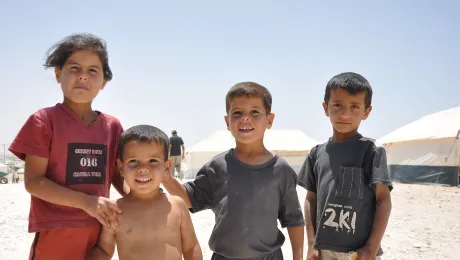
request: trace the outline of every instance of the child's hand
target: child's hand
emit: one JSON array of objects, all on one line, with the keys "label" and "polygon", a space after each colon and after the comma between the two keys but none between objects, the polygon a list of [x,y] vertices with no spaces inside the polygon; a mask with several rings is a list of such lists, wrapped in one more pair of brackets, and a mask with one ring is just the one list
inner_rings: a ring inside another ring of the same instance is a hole
[{"label": "child's hand", "polygon": [[321,255],[320,257],[319,251],[311,248],[311,249],[309,248],[307,252],[307,256],[306,260],[321,260]]},{"label": "child's hand", "polygon": [[118,206],[115,201],[109,199],[104,197],[90,196],[85,210],[90,216],[97,218],[102,225],[116,227],[114,226],[118,226],[118,214],[123,212]]},{"label": "child's hand", "polygon": [[357,259],[360,260],[374,260],[376,259],[376,255],[377,253],[373,250],[371,250],[371,248],[364,246],[366,247],[363,247],[357,251],[358,255]]}]

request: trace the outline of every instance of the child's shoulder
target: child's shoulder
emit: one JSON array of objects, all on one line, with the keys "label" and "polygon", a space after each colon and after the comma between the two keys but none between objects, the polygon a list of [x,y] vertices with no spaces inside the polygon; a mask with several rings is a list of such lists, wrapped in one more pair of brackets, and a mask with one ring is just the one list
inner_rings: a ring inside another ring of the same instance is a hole
[{"label": "child's shoulder", "polygon": [[103,115],[106,121],[107,120],[109,122],[116,124],[121,124],[119,119],[116,117],[110,114],[109,114],[102,112],[99,111],[101,115]]},{"label": "child's shoulder", "polygon": [[385,153],[385,148],[374,139],[369,137],[364,137],[364,136],[359,139],[359,140],[366,148],[366,152],[374,154],[377,153]]},{"label": "child's shoulder", "polygon": [[32,113],[31,116],[32,117],[42,120],[48,120],[53,117],[53,115],[57,114],[60,110],[59,108],[59,104],[57,104],[53,106],[44,107],[37,110]]},{"label": "child's shoulder", "polygon": [[182,208],[182,207],[186,208],[186,204],[184,200],[180,197],[175,195],[165,194],[166,198],[173,207],[178,207]]}]

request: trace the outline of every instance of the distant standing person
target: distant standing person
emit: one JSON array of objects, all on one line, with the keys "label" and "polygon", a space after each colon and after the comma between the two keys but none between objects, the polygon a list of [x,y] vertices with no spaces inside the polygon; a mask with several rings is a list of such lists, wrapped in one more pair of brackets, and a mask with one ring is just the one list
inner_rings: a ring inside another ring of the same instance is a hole
[{"label": "distant standing person", "polygon": [[183,158],[184,160],[185,152],[185,148],[184,143],[181,137],[177,135],[177,131],[173,129],[171,138],[170,139],[169,151],[171,159],[172,159],[171,176],[175,177],[175,171],[177,171],[179,179],[183,179],[183,174],[181,170],[181,163]]}]

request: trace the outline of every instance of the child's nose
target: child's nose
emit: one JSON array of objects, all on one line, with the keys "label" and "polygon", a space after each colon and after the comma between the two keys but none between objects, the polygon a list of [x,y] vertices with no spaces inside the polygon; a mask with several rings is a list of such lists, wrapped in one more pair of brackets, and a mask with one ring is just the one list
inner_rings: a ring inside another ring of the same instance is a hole
[{"label": "child's nose", "polygon": [[245,122],[246,121],[250,121],[250,116],[248,115],[244,115],[241,117],[241,121]]},{"label": "child's nose", "polygon": [[82,72],[79,76],[79,79],[82,80],[87,80],[88,78],[88,76],[86,72]]},{"label": "child's nose", "polygon": [[148,172],[149,170],[149,169],[148,165],[142,165],[138,168],[138,172]]}]

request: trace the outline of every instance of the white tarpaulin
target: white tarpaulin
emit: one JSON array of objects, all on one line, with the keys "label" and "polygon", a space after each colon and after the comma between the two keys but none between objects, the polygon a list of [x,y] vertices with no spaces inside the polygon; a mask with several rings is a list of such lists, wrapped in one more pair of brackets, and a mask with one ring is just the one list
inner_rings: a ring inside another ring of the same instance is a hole
[{"label": "white tarpaulin", "polygon": [[[277,154],[287,160],[290,165],[296,170],[299,170],[311,148],[319,143],[298,130],[274,130],[270,129],[265,132],[264,141],[266,148],[272,152]],[[185,176],[187,178],[194,178],[197,172],[204,164],[215,156],[223,152],[235,147],[235,142],[233,137],[229,131],[225,130],[216,131],[216,132],[204,140],[195,145],[188,150],[186,156],[186,166],[187,170]]]},{"label": "white tarpaulin", "polygon": [[382,144],[407,141],[448,138],[455,137],[460,129],[460,106],[421,117],[421,118],[406,125],[386,135],[377,141]]},{"label": "white tarpaulin", "polygon": [[456,107],[425,116],[394,131],[381,138],[377,142],[385,147],[387,154],[389,166],[392,178],[396,181],[415,183],[435,183],[451,185],[458,185],[459,179],[460,147],[458,139],[458,135],[460,128],[460,107]]},{"label": "white tarpaulin", "polygon": [[0,163],[0,172],[8,173],[8,166],[2,163]]}]

